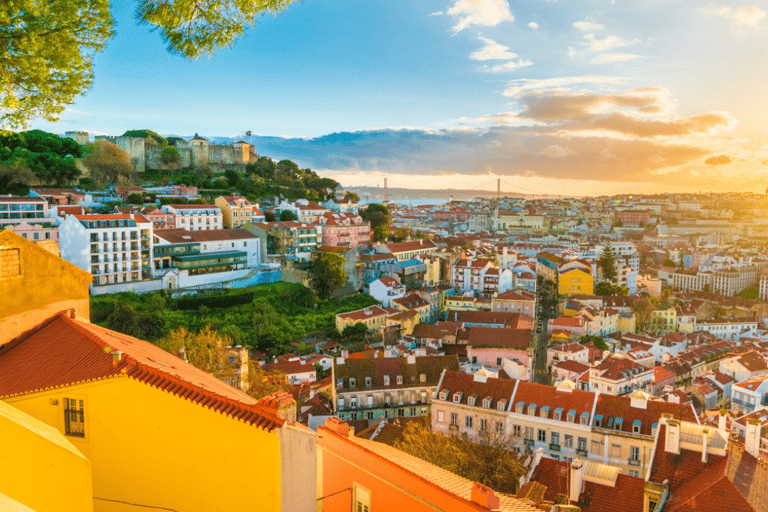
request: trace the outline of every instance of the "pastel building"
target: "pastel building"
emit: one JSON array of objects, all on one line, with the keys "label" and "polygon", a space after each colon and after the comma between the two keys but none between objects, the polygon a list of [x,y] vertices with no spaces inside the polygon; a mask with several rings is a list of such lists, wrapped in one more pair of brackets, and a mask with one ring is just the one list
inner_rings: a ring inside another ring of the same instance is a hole
[{"label": "pastel building", "polygon": [[244,196],[220,196],[215,199],[215,205],[221,209],[223,220],[223,224],[225,228],[235,228],[242,227],[252,222],[253,206]]},{"label": "pastel building", "polygon": [[164,205],[161,210],[175,215],[175,227],[192,231],[223,229],[223,215],[220,207],[214,204],[176,204],[172,205]]},{"label": "pastel building", "polygon": [[366,245],[370,242],[371,234],[370,225],[368,222],[364,222],[360,216],[352,213],[333,213],[327,212],[317,218],[316,224],[320,227],[322,234],[322,245],[327,246],[353,248]]},{"label": "pastel building", "polygon": [[150,279],[152,275],[153,258],[152,223],[139,214],[107,214],[105,215],[69,215],[59,226],[61,257],[93,275],[95,286],[110,284],[135,282]]}]

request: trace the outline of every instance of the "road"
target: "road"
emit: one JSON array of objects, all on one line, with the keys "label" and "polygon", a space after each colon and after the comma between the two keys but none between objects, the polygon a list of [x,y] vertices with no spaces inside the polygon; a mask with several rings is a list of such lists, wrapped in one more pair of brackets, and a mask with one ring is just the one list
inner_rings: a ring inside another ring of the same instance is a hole
[{"label": "road", "polygon": [[537,288],[538,299],[536,304],[539,309],[537,313],[537,321],[535,329],[536,333],[535,358],[533,382],[543,384],[549,384],[550,380],[546,365],[547,331],[548,320],[556,315],[556,306],[550,307],[553,298],[556,300],[556,293],[544,284]]}]

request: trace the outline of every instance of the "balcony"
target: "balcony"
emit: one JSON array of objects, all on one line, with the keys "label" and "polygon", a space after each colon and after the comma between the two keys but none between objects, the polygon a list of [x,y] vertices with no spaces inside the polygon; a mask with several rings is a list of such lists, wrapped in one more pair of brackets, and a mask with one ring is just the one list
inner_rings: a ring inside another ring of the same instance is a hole
[{"label": "balcony", "polygon": [[585,449],[576,449],[576,454],[582,456],[586,457],[588,454],[587,450]]},{"label": "balcony", "polygon": [[640,466],[640,460],[638,459],[631,458],[629,459],[628,460],[628,465],[633,466]]},{"label": "balcony", "polygon": [[528,446],[534,446],[534,440],[532,439],[524,439],[524,444]]},{"label": "balcony", "polygon": [[550,451],[553,451],[560,452],[561,448],[559,444],[554,444],[550,443],[549,446]]}]

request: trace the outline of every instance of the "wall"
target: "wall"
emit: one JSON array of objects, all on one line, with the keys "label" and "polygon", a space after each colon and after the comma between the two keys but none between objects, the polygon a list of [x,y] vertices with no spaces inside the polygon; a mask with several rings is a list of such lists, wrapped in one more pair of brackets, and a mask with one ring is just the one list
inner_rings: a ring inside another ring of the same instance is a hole
[{"label": "wall", "polygon": [[310,511],[315,507],[317,495],[316,472],[311,470],[317,466],[317,434],[303,426],[291,426],[285,425],[278,433],[281,440],[280,451],[280,457],[282,469],[281,478],[281,493],[282,499],[281,512],[303,512]]},{"label": "wall", "polygon": [[0,344],[37,325],[57,312],[74,308],[80,317],[90,319],[90,309],[88,286],[92,279],[91,275],[33,243],[8,230],[0,232],[0,250],[18,251],[20,275],[0,277]]},{"label": "wall", "polygon": [[[93,508],[90,463],[58,432],[48,426],[0,401],[0,496],[5,495],[37,512],[91,512]],[[0,509],[9,511],[0,502]]]},{"label": "wall", "polygon": [[[152,507],[163,507],[181,512],[200,510],[211,511],[279,511],[281,498],[280,479],[280,442],[275,432],[270,433],[127,377],[117,378],[34,394],[6,400],[12,405],[63,432],[63,397],[83,397],[86,401],[85,422],[86,438],[68,438],[83,455],[91,461],[94,499],[99,512],[122,512],[140,507],[128,508],[106,500],[114,500]],[[59,406],[51,405],[51,399],[59,400]]]}]

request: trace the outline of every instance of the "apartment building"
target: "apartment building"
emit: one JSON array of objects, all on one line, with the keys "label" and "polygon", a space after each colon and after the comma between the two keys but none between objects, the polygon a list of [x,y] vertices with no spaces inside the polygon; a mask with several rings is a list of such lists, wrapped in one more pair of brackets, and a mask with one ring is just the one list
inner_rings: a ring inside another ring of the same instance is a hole
[{"label": "apartment building", "polygon": [[278,221],[272,222],[253,223],[248,228],[262,239],[266,252],[267,257],[274,259],[292,259],[304,261],[310,260],[318,245],[318,226],[294,221]]},{"label": "apartment building", "polygon": [[338,331],[342,332],[346,326],[352,326],[358,323],[362,323],[367,326],[369,331],[379,330],[386,325],[387,318],[390,312],[383,308],[378,306],[372,306],[364,309],[343,313],[336,314],[335,324]]},{"label": "apartment building", "polygon": [[162,206],[161,210],[175,215],[175,227],[192,231],[212,230],[223,229],[223,215],[221,210],[216,204],[175,204]]},{"label": "apartment building", "polygon": [[294,202],[283,201],[273,208],[276,213],[284,210],[292,212],[296,217],[299,222],[309,224],[317,222],[319,217],[329,211],[326,207],[316,202],[304,199],[300,199]]},{"label": "apartment building", "polygon": [[625,226],[647,226],[650,222],[650,210],[622,210],[617,213],[618,220]]},{"label": "apartment building", "polygon": [[0,230],[7,228],[32,241],[48,240],[53,241],[58,241],[58,229],[50,212],[48,203],[45,199],[38,197],[28,197],[0,196]]},{"label": "apartment building", "polygon": [[258,267],[261,263],[261,241],[256,235],[242,228],[213,230],[193,231],[178,229],[155,230],[153,234],[155,270],[160,271],[171,268],[175,268],[188,271],[190,276]]},{"label": "apartment building", "polygon": [[523,288],[517,288],[499,294],[491,299],[491,310],[499,312],[511,312],[522,313],[532,317],[536,316],[536,293]]},{"label": "apartment building", "polygon": [[401,284],[398,280],[392,277],[383,277],[372,282],[369,286],[369,295],[381,303],[385,307],[390,307],[392,300],[405,297],[406,293],[405,286]]},{"label": "apartment building", "polygon": [[513,279],[513,275],[511,271],[507,269],[501,269],[495,266],[494,262],[489,260],[472,260],[462,259],[457,261],[453,268],[453,278],[454,286],[459,290],[463,292],[471,291],[488,296],[493,296],[498,294],[502,294],[512,288]]},{"label": "apartment building", "polygon": [[415,241],[405,242],[380,244],[375,247],[376,252],[381,253],[389,253],[395,256],[399,262],[411,259],[424,254],[428,255],[433,253],[437,250],[437,246],[430,240],[420,239]]},{"label": "apartment building", "polygon": [[140,214],[108,214],[106,215],[70,215],[59,225],[60,245],[60,253],[62,258],[94,275],[93,286],[141,281],[152,278],[153,256],[152,223]]},{"label": "apartment building", "polygon": [[757,318],[737,318],[733,319],[723,319],[703,320],[697,321],[696,328],[700,331],[704,331],[713,334],[719,338],[732,340],[738,338],[741,333],[748,332],[757,329],[758,323]]},{"label": "apartment building", "polygon": [[220,196],[215,199],[215,205],[222,211],[222,220],[224,228],[235,228],[242,227],[252,222],[253,206],[244,196]]},{"label": "apartment building", "polygon": [[650,390],[654,380],[654,370],[635,362],[631,358],[617,354],[613,354],[596,366],[590,368],[588,385],[590,391],[614,395],[625,395],[637,390]]},{"label": "apartment building", "polygon": [[416,356],[360,359],[336,358],[332,371],[334,383],[332,390],[332,401],[337,415],[343,419],[366,419],[373,421],[383,418],[429,416],[431,406],[431,398],[444,371],[458,372],[459,366],[457,355],[447,356]]},{"label": "apartment building", "polygon": [[367,245],[370,241],[371,237],[370,223],[364,221],[359,215],[351,213],[335,213],[327,212],[318,217],[316,224],[320,227],[322,234],[322,245],[329,246],[354,248]]}]

